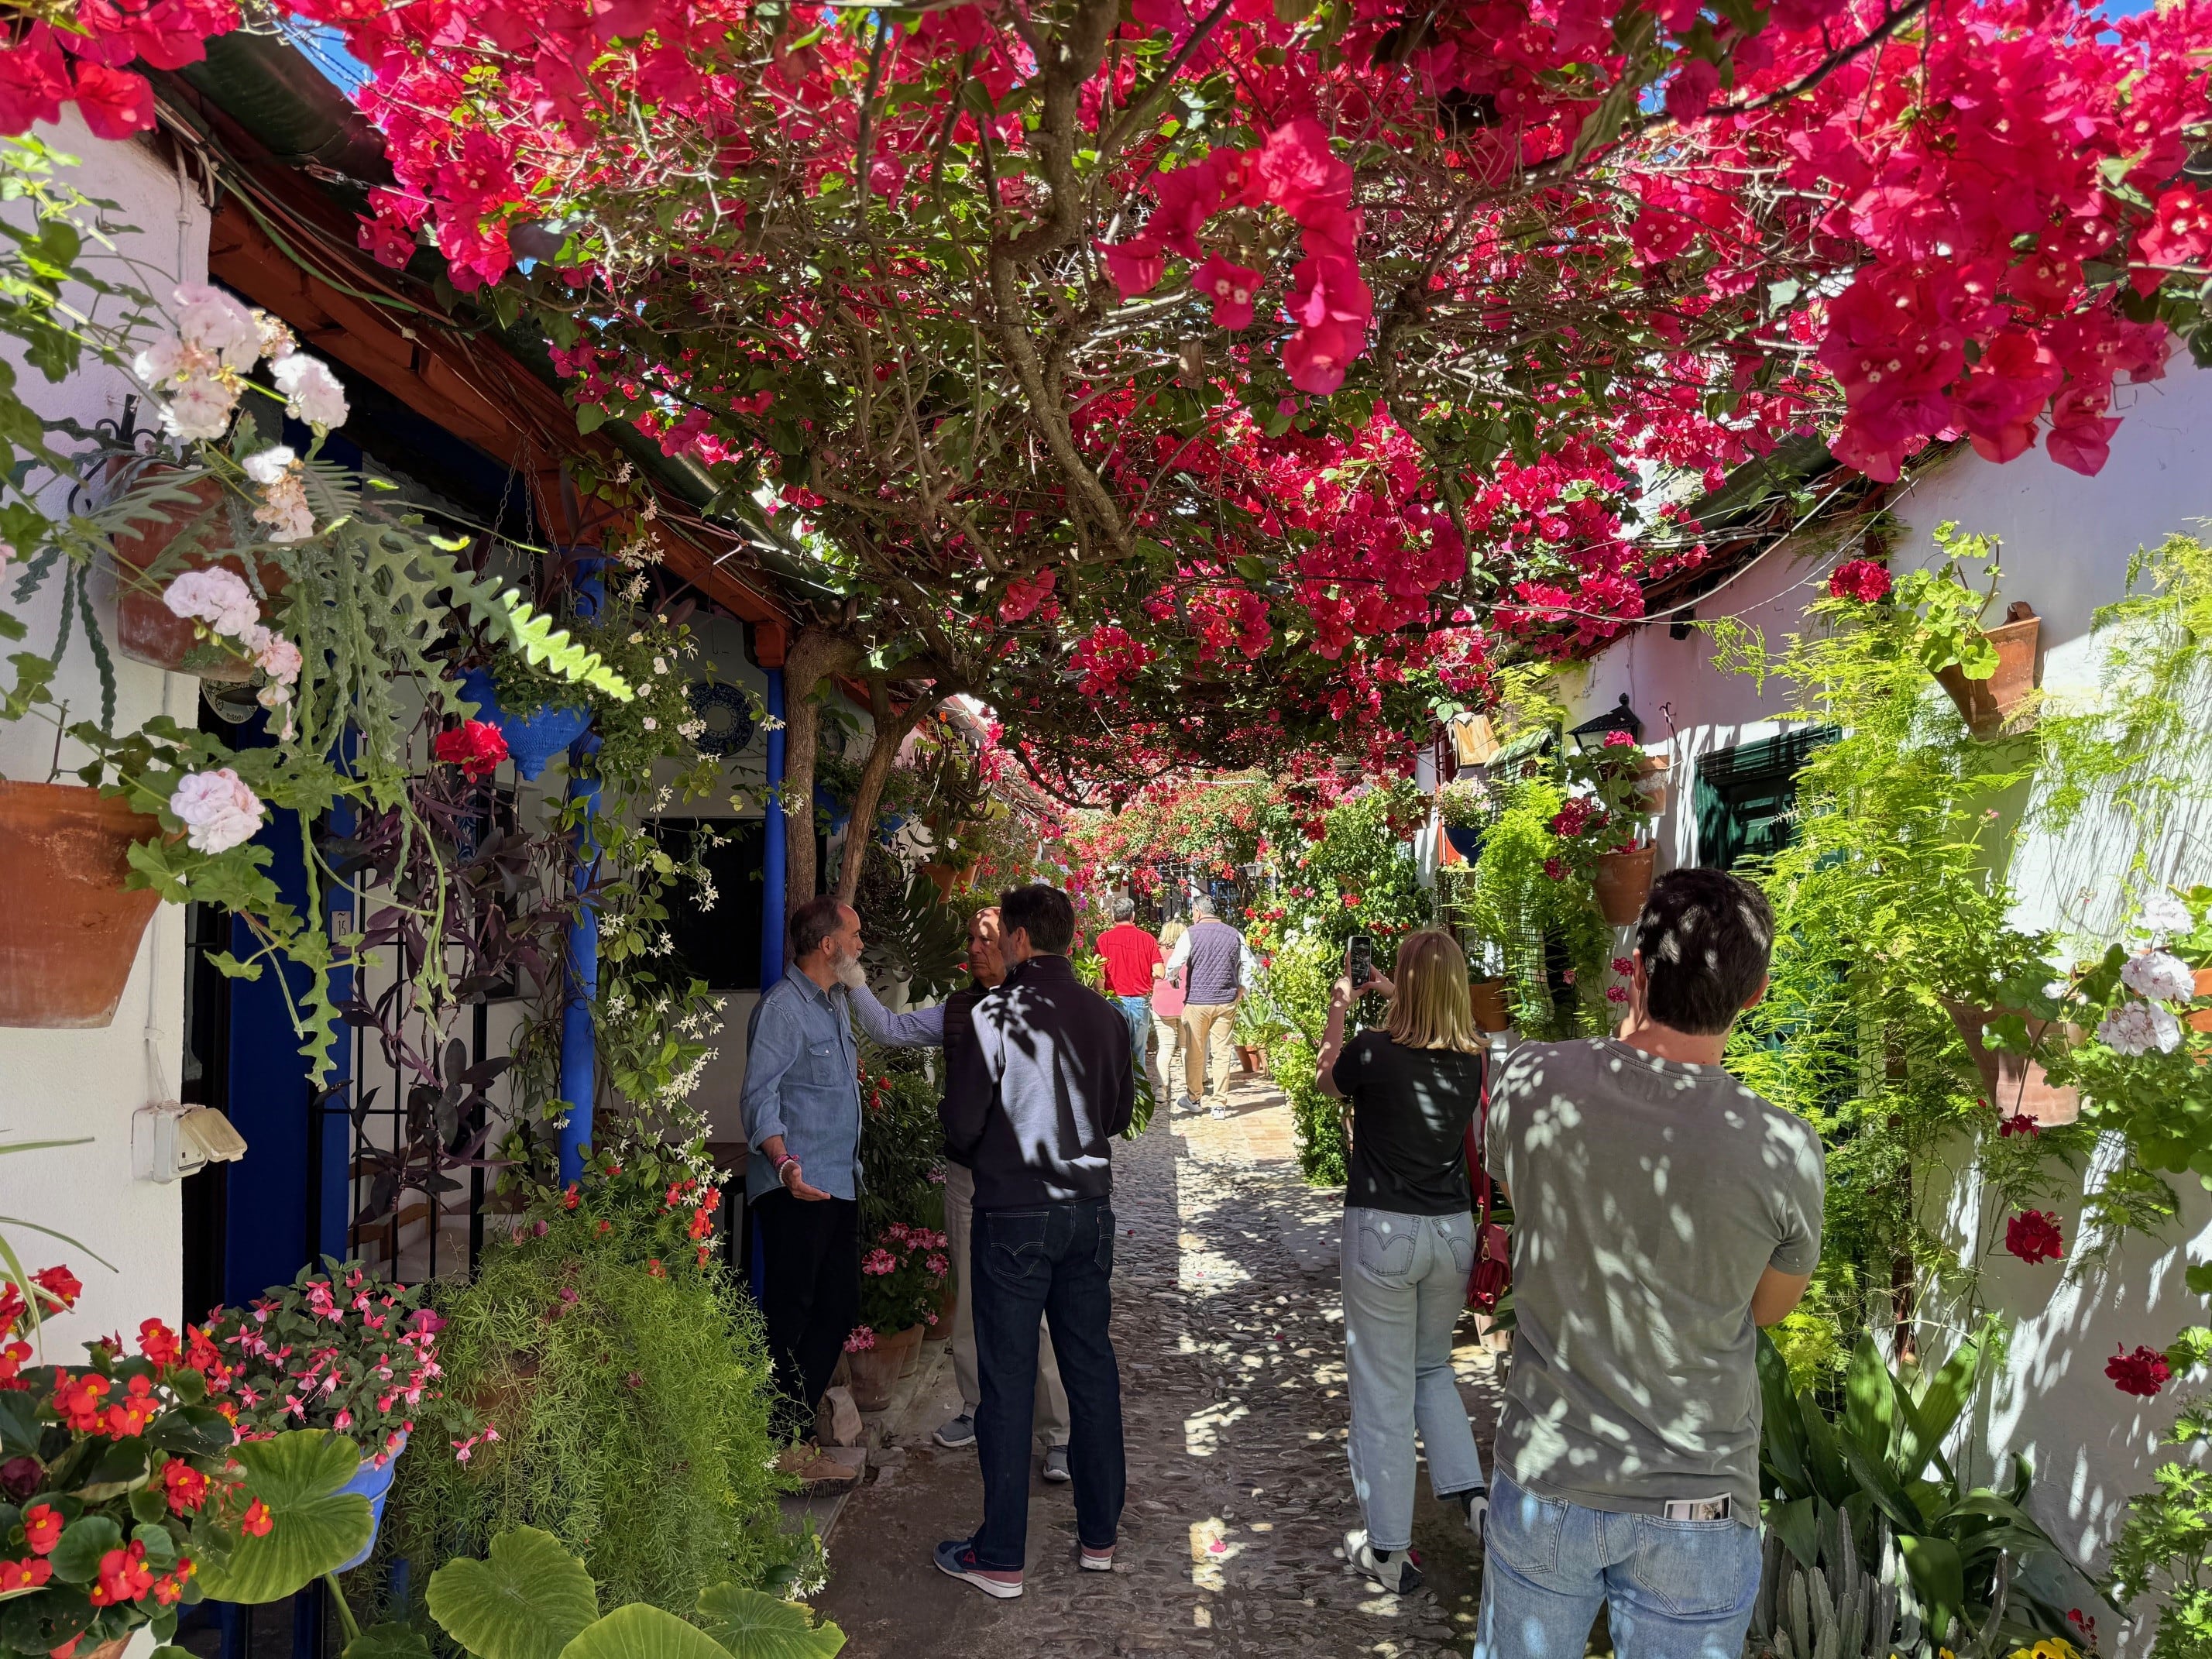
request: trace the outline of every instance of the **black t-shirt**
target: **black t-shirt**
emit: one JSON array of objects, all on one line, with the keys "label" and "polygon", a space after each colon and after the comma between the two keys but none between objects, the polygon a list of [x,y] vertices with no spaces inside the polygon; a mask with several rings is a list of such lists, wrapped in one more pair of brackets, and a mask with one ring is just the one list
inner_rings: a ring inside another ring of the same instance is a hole
[{"label": "black t-shirt", "polygon": [[1408,1048],[1376,1029],[1355,1036],[1340,1052],[1332,1074],[1337,1089],[1352,1103],[1352,1146],[1346,1196],[1346,1206],[1416,1215],[1440,1215],[1471,1211],[1472,1197],[1464,1158],[1464,1135],[1480,1109],[1485,1057],[1456,1050]]}]

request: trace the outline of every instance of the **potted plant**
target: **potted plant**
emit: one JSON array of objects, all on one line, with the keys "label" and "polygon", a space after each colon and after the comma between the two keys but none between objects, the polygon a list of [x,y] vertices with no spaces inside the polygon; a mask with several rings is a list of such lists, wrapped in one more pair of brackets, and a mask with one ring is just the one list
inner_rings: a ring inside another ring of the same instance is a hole
[{"label": "potted plant", "polygon": [[950,1265],[944,1233],[894,1222],[878,1235],[861,1259],[860,1322],[845,1342],[856,1404],[864,1411],[881,1410],[889,1405],[891,1391],[927,1329],[935,1324]]},{"label": "potted plant", "polygon": [[371,1542],[336,1570],[349,1571],[367,1559],[395,1472],[423,1401],[439,1397],[435,1334],[442,1321],[423,1304],[422,1291],[379,1279],[357,1261],[341,1263],[325,1256],[319,1267],[304,1267],[290,1285],[272,1287],[247,1307],[217,1310],[205,1333],[226,1363],[228,1377],[216,1393],[246,1440],[263,1438],[289,1429],[313,1427],[343,1434],[359,1449],[359,1468],[348,1487],[369,1499],[373,1521]]},{"label": "potted plant", "polygon": [[1572,844],[1589,867],[1595,901],[1607,923],[1616,927],[1634,924],[1651,887],[1656,848],[1648,830],[1652,813],[1650,757],[1626,731],[1608,732],[1601,747],[1577,754],[1568,762],[1568,779],[1588,791],[1568,799],[1553,825],[1555,831]]},{"label": "potted plant", "polygon": [[[1975,739],[1984,741],[2026,729],[2033,720],[2027,709],[2039,681],[2039,621],[2026,601],[2011,602],[2000,625],[1984,629],[1983,620],[1996,599],[2001,545],[1993,536],[1963,534],[1954,521],[1937,526],[1934,536],[1943,561],[1933,568],[1912,571],[1894,580],[1885,566],[1862,557],[1847,562],[1831,574],[1828,600],[1817,608],[1832,614],[1844,615],[1859,607],[1886,607],[1905,625],[1911,649],[1949,695]],[[1977,591],[1966,580],[1967,565],[1986,563],[1987,592]]]},{"label": "potted plant", "polygon": [[0,780],[0,871],[5,871],[11,896],[0,911],[0,1025],[54,1028],[104,1027],[112,1021],[159,896],[148,889],[129,890],[133,848],[161,835],[160,820],[122,799],[76,785]]},{"label": "potted plant", "polygon": [[1496,793],[1481,778],[1464,775],[1440,787],[1434,799],[1438,818],[1445,840],[1461,857],[1471,864],[1480,855],[1485,832],[1497,814]]},{"label": "potted plant", "polygon": [[180,1609],[205,1597],[259,1603],[292,1595],[365,1544],[371,1526],[368,1500],[343,1489],[357,1461],[344,1443],[307,1430],[241,1444],[218,1395],[228,1369],[205,1333],[145,1320],[128,1355],[116,1337],[88,1345],[82,1365],[27,1365],[33,1349],[17,1333],[73,1305],[82,1285],[64,1267],[33,1275],[29,1298],[13,1280],[0,1291],[0,1651],[117,1659],[135,1632],[148,1627],[159,1643],[173,1640]]}]

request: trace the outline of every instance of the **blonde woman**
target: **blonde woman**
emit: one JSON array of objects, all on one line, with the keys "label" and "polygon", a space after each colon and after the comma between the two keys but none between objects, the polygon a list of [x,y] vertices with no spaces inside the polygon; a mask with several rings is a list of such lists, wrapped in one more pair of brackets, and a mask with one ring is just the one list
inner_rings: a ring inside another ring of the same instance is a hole
[{"label": "blonde woman", "polygon": [[[1425,1450],[1433,1493],[1459,1504],[1479,1538],[1488,1506],[1482,1467],[1451,1366],[1452,1340],[1474,1261],[1474,1230],[1463,1139],[1480,1105],[1488,1048],[1471,1015],[1467,961],[1455,939],[1438,930],[1410,934],[1398,950],[1395,982],[1377,974],[1356,988],[1347,975],[1335,981],[1316,1080],[1322,1091],[1348,1102],[1351,1146],[1340,1254],[1351,1415],[1347,1456],[1366,1527],[1346,1536],[1346,1558],[1389,1591],[1407,1593],[1422,1581],[1410,1547],[1416,1473],[1415,1433]],[[1370,992],[1391,1000],[1387,1026],[1344,1041],[1346,1020],[1355,1000]]]},{"label": "blonde woman", "polygon": [[[1151,1015],[1154,1040],[1150,1079],[1155,1109],[1166,1109],[1172,1104],[1169,1090],[1182,1077],[1184,1036],[1182,1019],[1184,1005],[1183,981],[1187,969],[1169,975],[1158,969],[1152,991]],[[1180,920],[1170,921],[1162,929],[1158,939],[1164,961],[1188,931],[1188,925]]]}]

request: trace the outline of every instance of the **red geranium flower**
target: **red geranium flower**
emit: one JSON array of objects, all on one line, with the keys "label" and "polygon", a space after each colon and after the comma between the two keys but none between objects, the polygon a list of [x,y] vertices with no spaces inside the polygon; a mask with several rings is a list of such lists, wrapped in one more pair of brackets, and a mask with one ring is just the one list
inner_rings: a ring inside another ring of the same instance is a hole
[{"label": "red geranium flower", "polygon": [[434,752],[440,762],[459,765],[465,777],[476,781],[490,776],[509,753],[504,736],[498,727],[484,721],[468,719],[459,726],[440,732],[434,742]]},{"label": "red geranium flower", "polygon": [[2038,1210],[2027,1210],[2011,1218],[2007,1224],[2005,1245],[2009,1253],[2030,1265],[2059,1258],[2063,1254],[2063,1239],[2056,1214]]},{"label": "red geranium flower", "polygon": [[183,1350],[177,1334],[157,1318],[150,1318],[142,1322],[139,1335],[139,1344],[142,1354],[156,1366],[165,1368],[179,1364],[183,1358]]},{"label": "red geranium flower", "polygon": [[1832,574],[1828,588],[1832,597],[1850,599],[1863,604],[1873,604],[1887,596],[1892,586],[1892,577],[1886,568],[1869,559],[1856,558],[1842,564]]},{"label": "red geranium flower", "polygon": [[265,1536],[273,1528],[273,1518],[265,1503],[256,1498],[250,1504],[240,1523],[242,1532],[252,1536]]},{"label": "red geranium flower", "polygon": [[82,1290],[82,1284],[65,1266],[55,1265],[33,1275],[33,1283],[47,1294],[52,1300],[64,1310],[72,1309]]},{"label": "red geranium flower", "polygon": [[2006,1117],[2000,1121],[2000,1138],[2008,1138],[2019,1134],[2024,1134],[2033,1138],[2039,1135],[2040,1127],[2034,1118],[2023,1112]]},{"label": "red geranium flower", "polygon": [[2106,1374],[2121,1391],[2145,1398],[2156,1396],[2171,1376],[2171,1369],[2162,1353],[2146,1346],[2138,1346],[2131,1353],[2121,1347],[2106,1364]]},{"label": "red geranium flower", "polygon": [[27,1546],[36,1554],[43,1555],[50,1553],[58,1542],[64,1526],[64,1517],[51,1504],[40,1503],[31,1505],[24,1513],[22,1519]]}]

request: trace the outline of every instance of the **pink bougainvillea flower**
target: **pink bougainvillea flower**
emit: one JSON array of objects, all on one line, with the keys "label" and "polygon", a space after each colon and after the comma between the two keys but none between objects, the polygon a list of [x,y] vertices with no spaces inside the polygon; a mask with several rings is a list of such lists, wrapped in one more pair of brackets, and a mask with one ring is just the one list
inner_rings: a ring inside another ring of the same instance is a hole
[{"label": "pink bougainvillea flower", "polygon": [[1231,263],[1213,254],[1193,274],[1193,287],[1213,303],[1212,319],[1215,325],[1233,331],[1245,328],[1253,322],[1255,300],[1262,281],[1258,270]]},{"label": "pink bougainvillea flower", "polygon": [[2030,1265],[2059,1259],[2063,1254],[2063,1238],[2057,1215],[2039,1210],[2027,1210],[2012,1216],[2007,1223],[2005,1243],[2007,1251]]},{"label": "pink bougainvillea flower", "polygon": [[154,94],[150,85],[142,75],[81,60],[75,67],[75,96],[87,127],[97,137],[116,142],[153,128],[155,123]]},{"label": "pink bougainvillea flower", "polygon": [[1166,260],[1158,240],[1146,235],[1119,243],[1097,243],[1097,246],[1106,263],[1109,276],[1124,301],[1150,292],[1164,276]]}]

